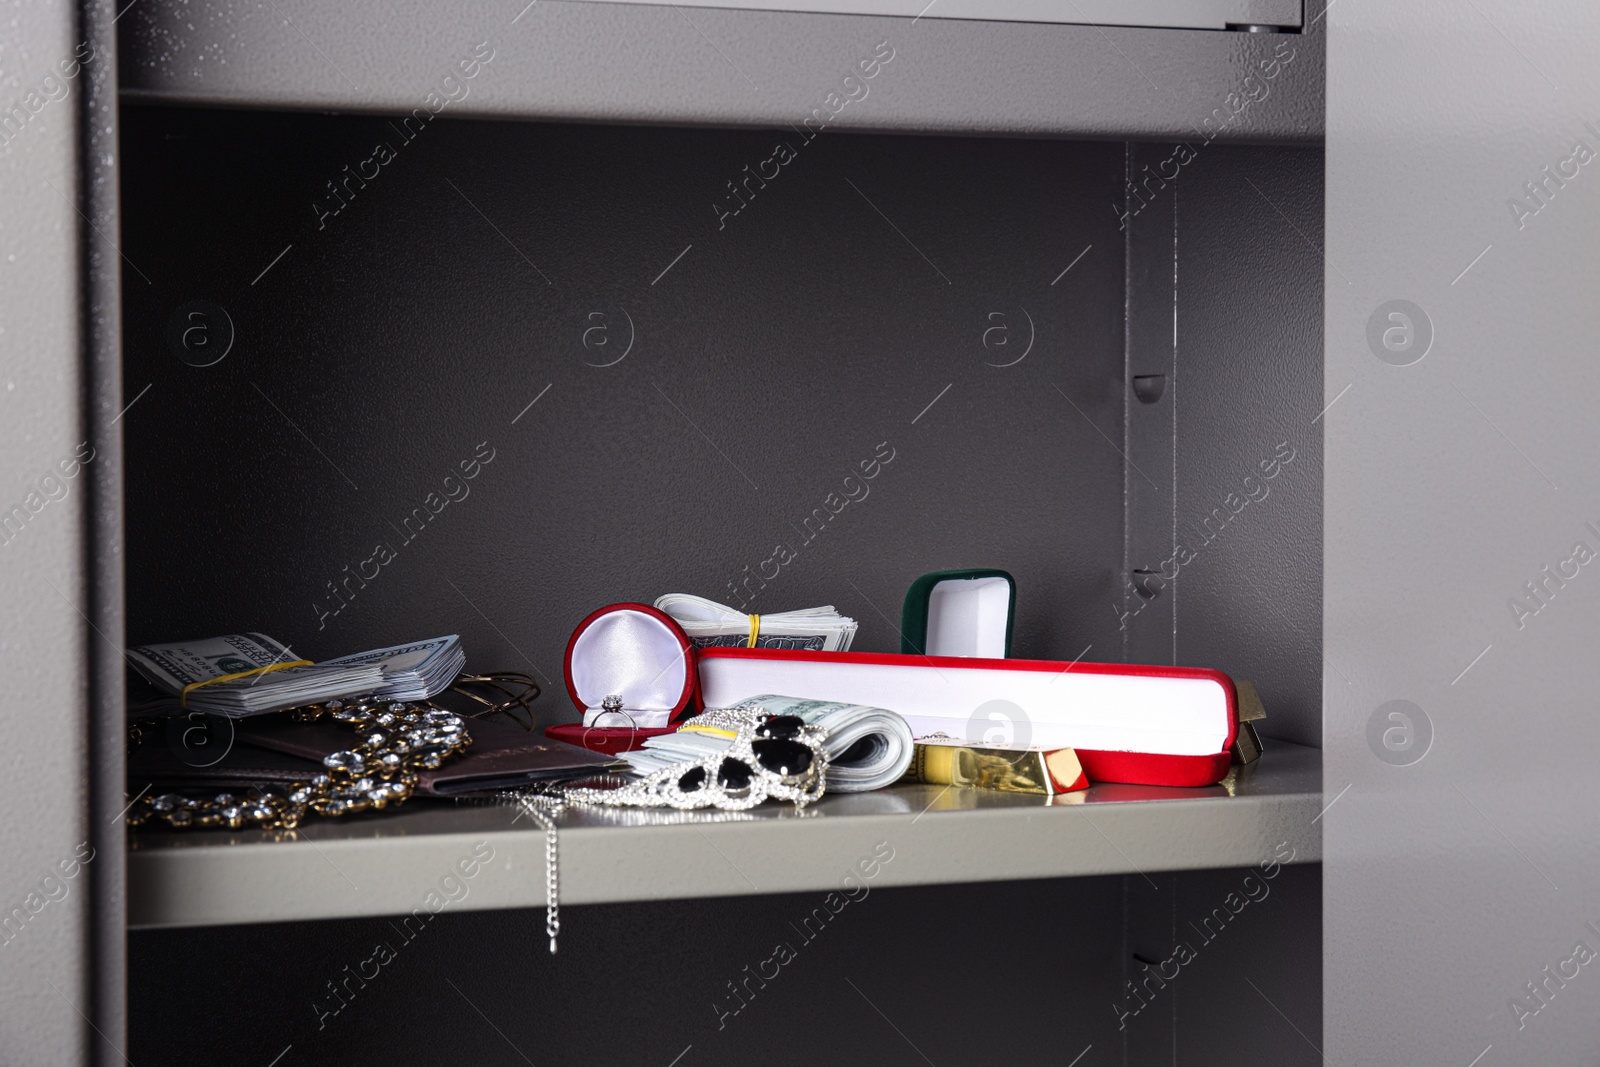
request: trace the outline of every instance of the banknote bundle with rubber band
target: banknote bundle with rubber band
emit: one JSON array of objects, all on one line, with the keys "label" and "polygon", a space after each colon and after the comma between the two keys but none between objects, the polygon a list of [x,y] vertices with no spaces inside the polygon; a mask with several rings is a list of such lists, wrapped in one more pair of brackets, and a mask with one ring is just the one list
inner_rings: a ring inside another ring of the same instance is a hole
[{"label": "banknote bundle with rubber band", "polygon": [[272,712],[338,698],[364,696],[407,701],[427,699],[447,689],[466,662],[457,634],[388,647],[318,662],[300,658],[284,644],[262,633],[246,633],[129,648],[127,661],[154,689],[146,697],[130,699],[130,715],[136,718],[180,714],[194,711],[236,718]]}]

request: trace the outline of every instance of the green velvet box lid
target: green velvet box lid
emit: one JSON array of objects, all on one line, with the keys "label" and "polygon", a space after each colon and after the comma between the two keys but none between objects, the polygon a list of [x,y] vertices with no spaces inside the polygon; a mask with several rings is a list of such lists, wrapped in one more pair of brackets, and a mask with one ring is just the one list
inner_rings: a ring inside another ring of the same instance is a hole
[{"label": "green velvet box lid", "polygon": [[996,569],[956,569],[925,574],[911,584],[904,601],[901,630],[903,653],[968,657],[1007,658],[1011,657],[1015,599],[1015,581],[1008,572]]}]

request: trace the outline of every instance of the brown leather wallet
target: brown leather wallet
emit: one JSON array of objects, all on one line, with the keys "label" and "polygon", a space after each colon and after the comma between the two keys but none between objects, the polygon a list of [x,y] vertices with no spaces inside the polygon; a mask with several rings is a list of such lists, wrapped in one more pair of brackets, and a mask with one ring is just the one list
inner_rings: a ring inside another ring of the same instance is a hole
[{"label": "brown leather wallet", "polygon": [[[358,739],[348,725],[323,721],[304,723],[277,714],[233,720],[234,742],[224,758],[206,767],[193,766],[172,752],[157,733],[129,758],[129,785],[136,790],[149,783],[170,787],[219,787],[245,783],[286,783],[318,773],[324,756],[351,747]],[[448,797],[604,773],[625,766],[620,760],[488,719],[468,719],[466,726],[473,743],[463,754],[437,769],[419,771],[415,794]]]}]

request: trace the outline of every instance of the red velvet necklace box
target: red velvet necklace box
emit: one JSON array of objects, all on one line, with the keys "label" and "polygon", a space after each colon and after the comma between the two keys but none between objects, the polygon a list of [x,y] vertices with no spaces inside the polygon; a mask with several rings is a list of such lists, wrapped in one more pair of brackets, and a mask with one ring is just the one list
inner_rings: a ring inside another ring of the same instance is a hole
[{"label": "red velvet necklace box", "polygon": [[[607,695],[622,696],[625,714],[603,716],[604,725],[562,724],[545,728],[547,737],[612,755],[640,747],[647,738],[672,732],[677,722],[694,711],[697,686],[694,648],[680,626],[670,617],[652,606],[640,603],[617,603],[598,609],[580,622],[569,641],[564,660],[564,677],[573,703],[591,722]],[[629,719],[661,720],[659,725],[628,724]]]},{"label": "red velvet necklace box", "polygon": [[1214,785],[1227,775],[1238,726],[1237,694],[1232,680],[1221,672],[1199,668],[889,654],[725,648],[709,648],[697,654],[700,693],[707,706],[726,706],[763,692],[884,707],[906,716],[915,737],[938,731],[979,741],[998,728],[1001,740],[1074,748],[1090,781],[1188,787]]}]

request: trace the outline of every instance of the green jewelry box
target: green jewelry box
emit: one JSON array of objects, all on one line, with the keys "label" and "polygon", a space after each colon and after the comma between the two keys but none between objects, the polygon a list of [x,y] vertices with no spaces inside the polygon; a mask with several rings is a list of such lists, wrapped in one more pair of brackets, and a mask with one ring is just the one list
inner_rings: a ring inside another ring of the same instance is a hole
[{"label": "green jewelry box", "polygon": [[928,573],[915,580],[907,591],[902,611],[902,653],[941,656],[1004,658],[1011,657],[1015,599],[1015,581],[1008,572],[996,569],[959,569]]}]

